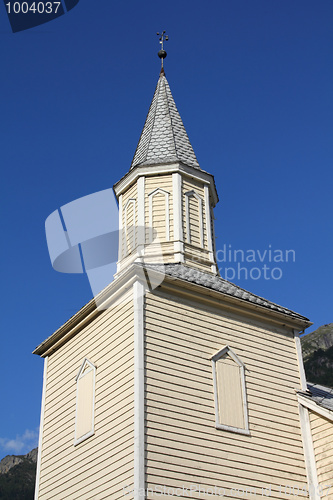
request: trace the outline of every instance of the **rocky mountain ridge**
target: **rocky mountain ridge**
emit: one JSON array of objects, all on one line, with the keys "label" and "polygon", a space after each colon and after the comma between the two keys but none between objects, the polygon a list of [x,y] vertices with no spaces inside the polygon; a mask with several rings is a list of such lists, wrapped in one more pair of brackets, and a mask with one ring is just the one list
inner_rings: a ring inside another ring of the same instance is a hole
[{"label": "rocky mountain ridge", "polygon": [[306,375],[308,381],[330,387],[333,387],[333,322],[320,327],[314,331],[302,337],[301,340],[304,364]]},{"label": "rocky mountain ridge", "polygon": [[4,474],[8,473],[11,468],[25,461],[26,460],[28,460],[34,463],[37,463],[38,448],[35,448],[29,452],[25,455],[8,455],[1,460],[0,463],[0,474]]},{"label": "rocky mountain ridge", "polygon": [[8,455],[0,461],[0,500],[33,500],[34,496],[37,456],[38,449],[36,448],[25,455]]}]

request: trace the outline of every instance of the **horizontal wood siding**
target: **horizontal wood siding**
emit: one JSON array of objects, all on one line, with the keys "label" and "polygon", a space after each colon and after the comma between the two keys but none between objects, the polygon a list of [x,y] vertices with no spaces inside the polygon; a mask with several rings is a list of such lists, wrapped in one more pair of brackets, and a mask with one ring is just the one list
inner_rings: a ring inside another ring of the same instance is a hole
[{"label": "horizontal wood siding", "polygon": [[[297,485],[304,487],[307,483],[296,395],[294,390],[300,387],[299,374],[294,340],[291,331],[252,320],[213,308],[203,307],[197,302],[170,296],[156,290],[146,296],[145,317],[146,339],[146,405],[147,487],[155,490],[165,486],[171,488],[190,488],[192,484],[201,488],[201,492],[192,492],[191,498],[213,498],[206,494],[207,488],[225,488],[224,498],[253,498],[249,493],[250,488],[256,490],[256,496],[262,496],[262,488],[268,488],[270,498],[281,499],[280,485]],[[250,432],[249,436],[216,429],[211,357],[228,344],[245,365]],[[249,489],[248,495],[234,492],[233,488]],[[148,500],[154,500],[154,494],[148,494]],[[163,499],[169,497],[164,491]]]},{"label": "horizontal wood siding", "polygon": [[[318,414],[312,411],[309,411],[311,428],[317,469],[318,482],[323,488],[323,497],[328,500],[333,500],[333,422]],[[331,485],[330,490],[328,485]]]},{"label": "horizontal wood siding", "polygon": [[[132,293],[128,293],[125,301],[116,306],[112,306],[49,357],[47,373],[46,392],[39,496],[40,500],[51,500],[117,499],[123,496],[122,490],[125,485],[133,485],[134,417],[134,399],[133,304]],[[76,446],[74,444],[76,389],[76,377],[84,358],[88,358],[96,367],[95,400],[95,434]]]}]

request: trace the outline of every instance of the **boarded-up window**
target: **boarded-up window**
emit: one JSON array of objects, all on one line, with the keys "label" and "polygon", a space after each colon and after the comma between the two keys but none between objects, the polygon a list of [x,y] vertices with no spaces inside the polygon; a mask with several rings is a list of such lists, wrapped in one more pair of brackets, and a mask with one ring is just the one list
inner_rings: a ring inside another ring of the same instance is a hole
[{"label": "boarded-up window", "polygon": [[76,397],[76,413],[74,446],[94,434],[94,413],[95,391],[95,366],[89,361],[85,359],[82,364],[76,379],[77,384]]},{"label": "boarded-up window", "polygon": [[216,427],[221,429],[248,434],[249,434],[245,380],[245,367],[236,354],[227,345],[212,358],[215,399]]},{"label": "boarded-up window", "polygon": [[203,207],[202,200],[198,194],[193,190],[185,193],[186,201],[185,205],[186,217],[186,242],[199,247],[203,247]]},{"label": "boarded-up window", "polygon": [[149,240],[151,243],[155,241],[169,241],[170,239],[169,205],[169,192],[166,191],[160,188],[157,188],[149,194]]},{"label": "boarded-up window", "polygon": [[129,199],[125,205],[124,210],[124,234],[123,232],[124,238],[124,254],[125,256],[132,253],[136,246],[136,199]]}]

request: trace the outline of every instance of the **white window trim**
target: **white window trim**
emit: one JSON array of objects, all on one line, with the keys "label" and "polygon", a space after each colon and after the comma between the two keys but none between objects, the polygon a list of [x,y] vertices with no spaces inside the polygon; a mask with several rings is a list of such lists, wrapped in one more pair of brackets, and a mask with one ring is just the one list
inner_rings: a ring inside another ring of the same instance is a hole
[{"label": "white window trim", "polygon": [[306,391],[307,389],[307,384],[305,371],[304,366],[302,351],[300,336],[301,333],[304,333],[304,329],[302,332],[298,332],[300,331],[294,329],[294,335],[296,351],[300,377],[301,387],[302,390]]},{"label": "white window trim", "polygon": [[[86,358],[85,358],[75,379],[76,383],[76,399],[75,422],[75,428],[74,447],[80,443],[88,438],[94,434],[94,426],[95,404],[95,389],[96,367]],[[78,389],[78,381],[81,376],[82,371],[85,369],[86,365],[89,365],[90,368],[88,370],[83,376],[87,373],[91,372],[93,369],[93,393],[92,416],[92,426],[91,430],[84,435],[78,438],[76,437],[77,427],[77,417],[78,419],[77,411]]]},{"label": "white window trim", "polygon": [[[217,429],[219,429],[246,435],[250,435],[248,416],[248,409],[246,393],[245,372],[245,366],[236,354],[232,350],[228,345],[219,350],[211,359],[212,365],[214,392],[215,414],[215,425]],[[241,381],[243,401],[243,405],[244,419],[245,428],[240,428],[221,424],[219,418],[218,393],[217,381],[216,372],[216,362],[220,359],[226,355],[227,353],[236,363],[240,367]]]},{"label": "white window trim", "polygon": [[169,218],[170,220],[169,213],[169,199],[170,193],[160,188],[157,188],[148,195],[149,201],[149,236],[150,242],[153,242],[153,197],[158,194],[161,194],[165,196],[165,224],[166,228],[165,229],[165,233],[166,241],[170,241],[170,225]]},{"label": "white window trim", "polygon": [[202,207],[203,209],[203,205],[202,198],[194,191],[196,190],[191,190],[185,193],[185,205],[186,227],[186,242],[191,244],[190,224],[189,203],[189,199],[192,195],[193,196],[198,200],[199,206],[199,219],[200,241],[200,246],[203,247],[203,212]]},{"label": "white window trim", "polygon": [[[125,236],[124,246],[125,246],[124,252],[124,256],[126,256],[133,252],[135,248],[136,232],[136,223],[135,225],[136,219],[136,200],[132,198],[131,198],[127,200],[127,201],[124,208],[124,218],[125,226],[124,224]],[[132,252],[128,252],[127,241],[127,233],[128,229],[127,218],[127,212],[128,206],[133,203],[133,245]]]}]

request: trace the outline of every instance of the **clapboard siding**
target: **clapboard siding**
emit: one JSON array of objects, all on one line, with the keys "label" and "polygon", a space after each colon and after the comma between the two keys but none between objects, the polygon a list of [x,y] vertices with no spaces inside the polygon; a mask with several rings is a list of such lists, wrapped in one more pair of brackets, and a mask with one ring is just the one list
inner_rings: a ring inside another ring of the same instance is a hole
[{"label": "clapboard siding", "polygon": [[[271,486],[271,497],[281,499],[279,485],[295,484],[305,486],[307,483],[295,389],[300,386],[299,374],[294,339],[291,331],[254,320],[247,321],[244,317],[202,306],[198,303],[171,296],[156,290],[146,296],[145,317],[146,339],[146,404],[147,488],[167,484],[171,486],[197,484],[208,487],[222,486],[227,489],[226,498],[235,497],[230,491],[236,487],[245,487],[264,488]],[[211,357],[228,344],[245,365],[250,431],[251,435],[247,436],[216,429]]]},{"label": "clapboard siding", "polygon": [[[311,429],[317,469],[318,482],[323,488],[323,495],[328,500],[333,500],[333,422],[318,414],[312,411],[309,411]],[[331,485],[330,491],[326,485]]]},{"label": "clapboard siding", "polygon": [[[115,499],[121,497],[124,484],[133,484],[134,417],[134,405],[133,298],[129,294],[121,304],[112,306],[97,317],[95,321],[85,327],[58,350],[49,356],[47,375],[39,493],[39,500],[89,499]],[[95,416],[94,435],[74,447],[75,410],[76,398],[76,376],[85,356],[96,366],[95,407]]]},{"label": "clapboard siding", "polygon": [[[222,450],[216,448],[216,443],[215,436],[209,432],[195,429],[192,425],[187,424],[186,429],[187,429],[186,436],[184,436],[184,426],[179,425],[178,412],[174,412],[174,421],[171,426],[167,424],[162,425],[157,422],[158,418],[152,418],[150,427],[147,432],[147,442],[152,444],[160,443],[162,448],[165,446],[170,447],[176,444],[177,440],[183,435],[184,446],[181,447],[182,451],[186,450],[186,453],[191,448],[194,453],[198,453],[198,446],[195,441],[200,436],[205,438],[205,447],[199,450],[199,455],[214,456],[214,452],[221,456]],[[265,436],[255,437],[252,436],[248,443],[238,439],[238,434],[234,433],[230,433],[225,437],[223,445],[223,452],[229,456],[230,451],[234,450],[235,445],[239,444],[250,458],[258,458],[267,457],[267,451],[269,451],[272,462],[281,462],[294,464],[294,450],[290,451],[290,435],[286,438],[282,437],[278,450],[275,446],[276,442],[276,432],[270,435],[265,432]],[[296,449],[302,454],[302,447],[296,443]],[[234,455],[234,460],[242,459],[241,455]],[[160,433],[156,437],[154,429],[159,429]],[[161,444],[167,438],[169,432],[168,443]],[[154,404],[155,412],[158,405],[158,402]],[[209,419],[205,419],[207,426]],[[170,438],[171,429],[173,436]]]}]

